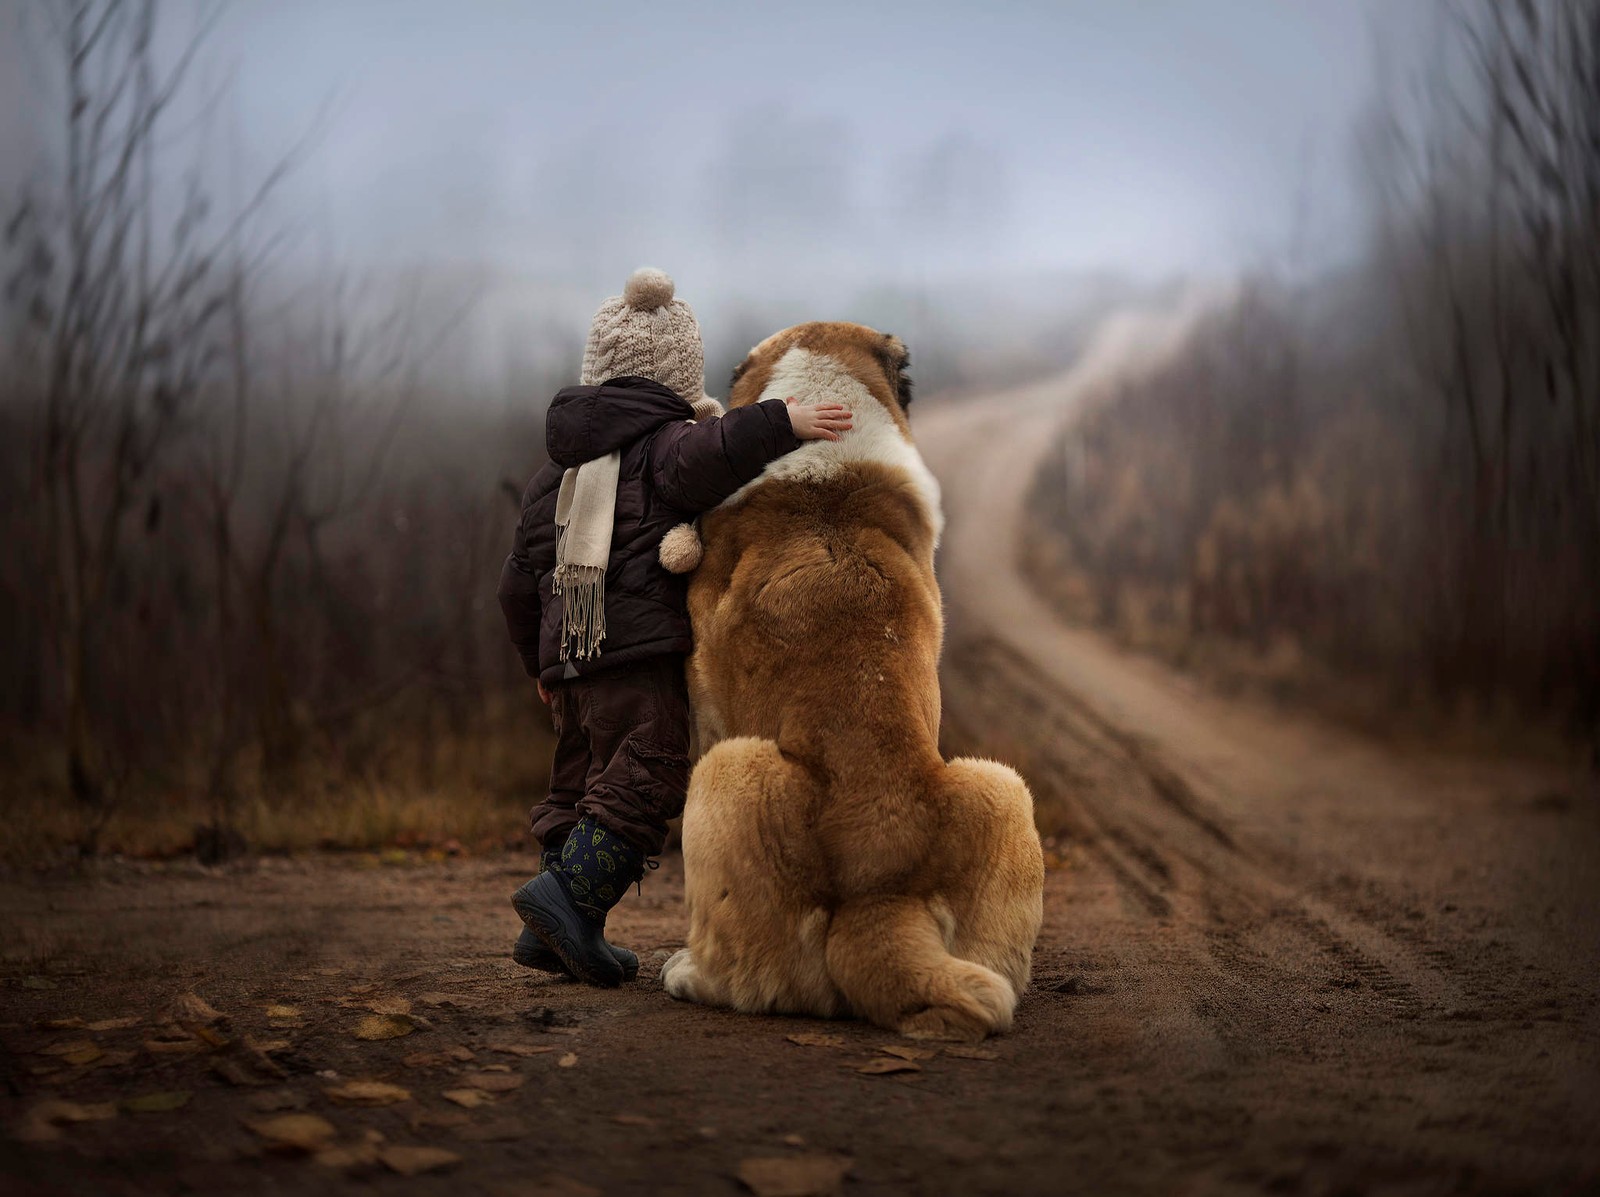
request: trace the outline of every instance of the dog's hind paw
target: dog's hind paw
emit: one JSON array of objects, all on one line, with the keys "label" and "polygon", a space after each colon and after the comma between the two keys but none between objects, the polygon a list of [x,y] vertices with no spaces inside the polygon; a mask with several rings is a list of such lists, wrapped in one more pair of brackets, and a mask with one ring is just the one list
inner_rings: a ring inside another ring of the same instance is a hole
[{"label": "dog's hind paw", "polygon": [[691,991],[695,967],[689,949],[685,948],[677,951],[662,966],[660,979],[667,993],[675,999],[692,1001],[697,999]]}]

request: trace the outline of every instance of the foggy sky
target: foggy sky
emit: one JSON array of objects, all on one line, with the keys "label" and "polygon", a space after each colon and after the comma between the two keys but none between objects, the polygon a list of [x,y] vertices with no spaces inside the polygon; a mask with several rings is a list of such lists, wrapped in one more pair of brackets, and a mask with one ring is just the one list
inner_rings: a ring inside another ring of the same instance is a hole
[{"label": "foggy sky", "polygon": [[[1284,251],[1298,226],[1303,255],[1332,263],[1355,246],[1360,220],[1349,168],[1349,130],[1372,90],[1374,27],[1404,56],[1405,22],[1360,0],[1147,0],[1039,3],[517,3],[512,0],[234,0],[216,27],[198,91],[221,91],[216,131],[238,188],[311,133],[306,152],[276,200],[275,216],[300,228],[299,251],[365,269],[410,266],[466,272],[519,294],[530,284],[599,299],[642,262],[664,266],[699,303],[714,305],[719,295],[840,291],[867,284],[1105,270],[1147,279],[1222,273]],[[200,9],[174,2],[168,37],[180,38]],[[32,119],[59,120],[49,105],[35,105]],[[0,36],[17,38],[15,9]],[[16,157],[14,128],[0,145]]]},{"label": "foggy sky", "polygon": [[419,0],[242,0],[216,34],[220,53],[237,64],[236,113],[247,142],[261,154],[291,143],[329,105],[316,152],[296,188],[351,252],[496,259],[533,267],[554,257],[624,269],[641,259],[705,258],[727,271],[756,243],[903,266],[906,255],[948,264],[1102,266],[1148,273],[1224,268],[1286,236],[1294,196],[1308,170],[1328,237],[1350,232],[1342,140],[1371,86],[1372,21],[1364,3],[1273,0],[1010,3],[426,3]]}]

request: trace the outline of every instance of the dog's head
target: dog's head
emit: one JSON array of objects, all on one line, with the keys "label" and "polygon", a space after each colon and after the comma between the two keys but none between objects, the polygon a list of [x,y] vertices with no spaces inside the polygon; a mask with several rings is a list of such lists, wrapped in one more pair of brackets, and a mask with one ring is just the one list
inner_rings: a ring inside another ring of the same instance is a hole
[{"label": "dog's head", "polygon": [[[859,389],[846,385],[852,380],[867,391],[890,415],[909,439],[908,411],[913,399],[907,348],[898,337],[850,322],[810,322],[777,332],[754,347],[733,373],[730,385],[729,407],[745,406],[765,398],[785,398],[792,393],[799,402],[814,403],[837,401],[854,408]],[[766,393],[775,382],[781,394]]]}]

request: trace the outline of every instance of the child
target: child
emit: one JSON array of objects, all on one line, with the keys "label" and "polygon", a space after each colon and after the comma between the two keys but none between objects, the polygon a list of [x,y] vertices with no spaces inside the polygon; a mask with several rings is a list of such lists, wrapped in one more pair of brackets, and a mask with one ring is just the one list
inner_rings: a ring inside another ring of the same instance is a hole
[{"label": "child", "polygon": [[525,926],[512,957],[526,966],[565,971],[592,985],[613,986],[637,974],[637,957],[603,938],[606,915],[664,845],[668,820],[682,813],[689,771],[690,718],[683,665],[691,644],[684,577],[666,571],[657,556],[665,532],[719,503],[805,439],[835,439],[852,425],[848,408],[769,400],[705,419],[717,406],[704,396],[702,344],[696,318],[661,271],[643,269],[595,314],[585,351],[580,386],[563,389],[552,401],[545,424],[550,464],[534,476],[525,493],[514,545],[502,574],[498,593],[513,643],[551,710],[558,738],[548,797],[532,810],[532,833],[542,844],[541,871],[512,897]]}]

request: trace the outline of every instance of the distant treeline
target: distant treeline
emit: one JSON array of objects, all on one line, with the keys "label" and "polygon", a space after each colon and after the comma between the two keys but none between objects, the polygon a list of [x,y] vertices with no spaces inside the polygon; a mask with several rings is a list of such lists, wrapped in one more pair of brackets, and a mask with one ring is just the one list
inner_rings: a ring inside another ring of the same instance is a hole
[{"label": "distant treeline", "polygon": [[[195,60],[197,43],[172,63],[155,54],[156,5],[142,0],[65,0],[47,10],[61,77],[62,160],[14,200],[5,216],[5,353],[0,366],[0,621],[7,628],[0,668],[0,763],[10,836],[43,822],[86,848],[132,844],[113,830],[134,817],[168,828],[134,839],[153,849],[194,834],[220,856],[265,825],[263,811],[298,810],[302,827],[279,818],[272,838],[292,844],[328,839],[366,846],[407,830],[401,806],[500,797],[511,811],[536,799],[548,772],[548,733],[506,639],[493,591],[523,482],[542,460],[538,401],[500,406],[447,394],[433,354],[455,319],[418,288],[377,297],[328,274],[292,292],[267,281],[276,239],[259,214],[281,171],[226,212],[173,154],[192,143],[171,106]],[[323,815],[356,806],[370,813],[365,827]],[[506,838],[520,831],[514,814],[500,825]]]},{"label": "distant treeline", "polygon": [[1304,675],[1381,681],[1397,703],[1424,696],[1564,721],[1593,738],[1600,715],[1600,6],[1589,0],[1513,4],[1488,1],[1442,9],[1443,53],[1418,106],[1379,100],[1361,136],[1374,210],[1370,254],[1354,273],[1306,285],[1265,270],[1204,326],[1168,368],[1106,400],[1076,426],[1038,485],[1036,510],[1044,533],[1031,562],[1053,591],[1085,617],[1184,660],[1230,651]]}]

